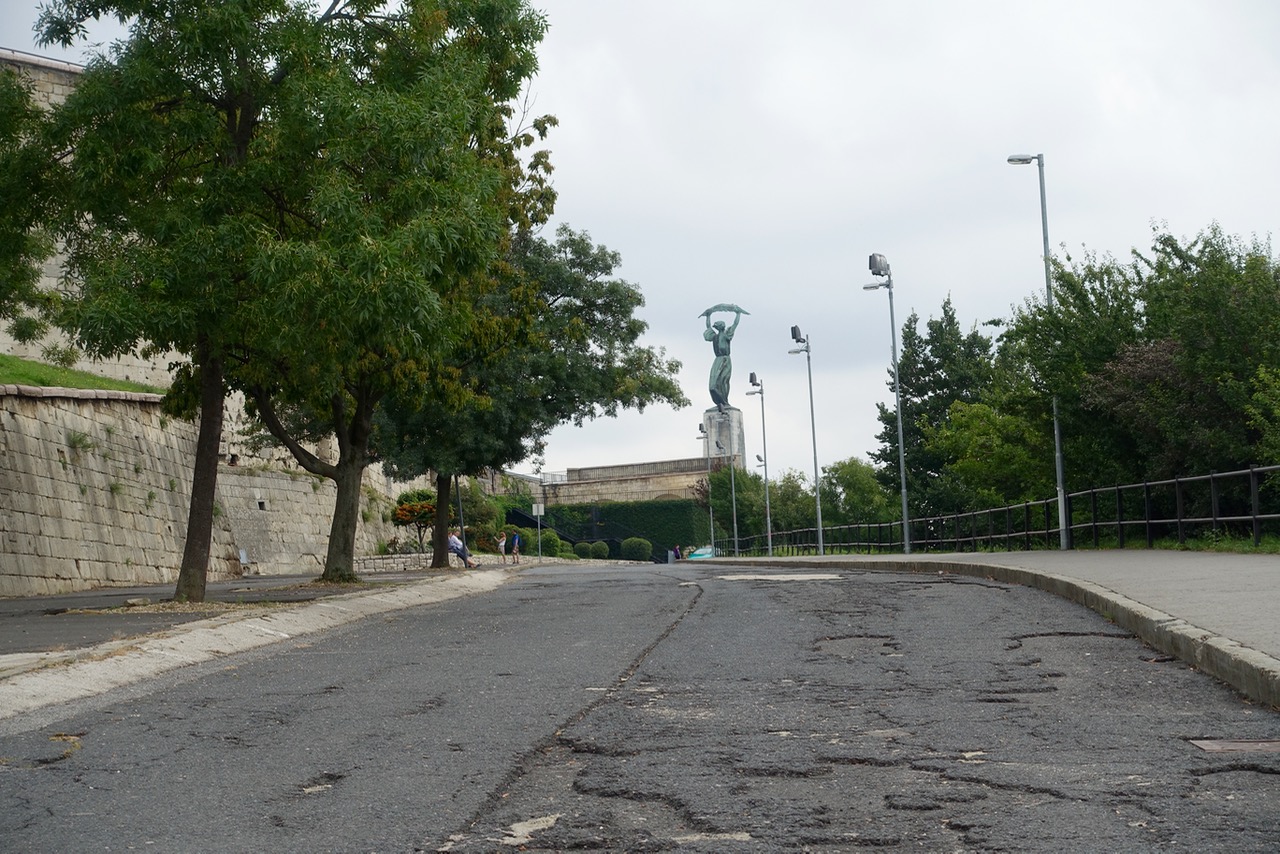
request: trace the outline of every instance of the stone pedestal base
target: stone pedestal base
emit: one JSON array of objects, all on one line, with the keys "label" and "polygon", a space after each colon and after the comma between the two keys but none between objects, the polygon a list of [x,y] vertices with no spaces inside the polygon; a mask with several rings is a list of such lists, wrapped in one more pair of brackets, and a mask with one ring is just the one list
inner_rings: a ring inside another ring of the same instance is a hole
[{"label": "stone pedestal base", "polygon": [[708,437],[704,442],[704,457],[708,454],[713,458],[720,457],[731,459],[738,468],[747,468],[743,418],[741,410],[734,407],[725,407],[723,411],[713,408],[706,410],[703,417],[703,426]]}]

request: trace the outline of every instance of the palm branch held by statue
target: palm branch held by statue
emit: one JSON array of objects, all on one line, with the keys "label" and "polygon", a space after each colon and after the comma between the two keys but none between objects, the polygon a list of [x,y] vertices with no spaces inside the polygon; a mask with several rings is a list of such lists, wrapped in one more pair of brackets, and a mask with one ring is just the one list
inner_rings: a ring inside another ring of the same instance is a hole
[{"label": "palm branch held by statue", "polygon": [[[720,303],[707,309],[701,314],[706,320],[704,339],[711,342],[715,357],[710,371],[709,384],[710,395],[717,408],[722,411],[728,404],[728,396],[732,369],[730,356],[732,339],[742,315],[750,313],[733,304]],[[717,312],[733,312],[736,317],[729,327],[722,321],[711,322],[711,315]]]}]

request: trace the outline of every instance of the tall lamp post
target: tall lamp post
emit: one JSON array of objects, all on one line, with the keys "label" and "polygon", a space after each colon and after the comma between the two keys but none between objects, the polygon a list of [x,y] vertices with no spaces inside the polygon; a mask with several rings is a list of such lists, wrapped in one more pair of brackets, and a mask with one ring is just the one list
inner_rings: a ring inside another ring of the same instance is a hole
[{"label": "tall lamp post", "polygon": [[808,375],[810,408],[811,412],[811,429],[813,448],[814,478],[816,514],[818,555],[825,555],[821,506],[820,485],[816,444],[816,419],[815,421],[810,342],[809,337],[803,336],[799,327],[792,325],[791,330],[791,335],[798,347],[787,352],[791,354],[798,354],[803,352],[806,356]]},{"label": "tall lamp post", "polygon": [[745,393],[749,395],[759,395],[761,403],[762,427],[762,443],[763,457],[757,456],[763,465],[764,473],[764,489],[766,518],[767,550],[768,557],[773,555],[768,471],[767,464],[767,434],[765,423],[764,389],[762,380],[758,379],[757,374],[753,371],[748,378],[753,389]]},{"label": "tall lamp post", "polygon": [[901,495],[904,554],[911,554],[911,537],[905,464],[903,418],[900,390],[900,375],[896,336],[896,322],[894,317],[893,286],[890,266],[884,255],[872,254],[869,258],[869,270],[876,277],[884,276],[886,281],[863,285],[864,290],[874,290],[884,287],[888,293],[891,333],[891,352],[894,376],[895,403],[897,411],[897,426]]},{"label": "tall lamp post", "polygon": [[[740,556],[736,501],[736,482],[735,473],[736,465],[734,455],[728,453],[731,479],[731,503],[734,546],[734,556]],[[716,441],[716,448],[722,455],[726,453],[724,446],[718,441]]]},{"label": "tall lamp post", "polygon": [[698,437],[703,443],[707,461],[707,494],[709,517],[709,535],[711,551],[711,557],[715,557],[714,514],[711,498],[711,467],[710,440],[707,434],[705,425],[699,424],[700,437]]},{"label": "tall lamp post", "polygon": [[[1060,549],[1067,550],[1071,548],[1071,532],[1068,520],[1060,426],[1058,408],[1058,398],[1055,392],[1052,399],[1052,407],[1055,455],[1056,484],[1060,537]],[[1022,154],[1009,155],[1007,163],[1014,165],[1026,165],[1034,162],[1038,165],[1046,296],[1046,307],[1051,312],[1053,308],[1053,298],[1051,284],[1051,261],[1048,229],[1044,169],[1044,154]]]}]

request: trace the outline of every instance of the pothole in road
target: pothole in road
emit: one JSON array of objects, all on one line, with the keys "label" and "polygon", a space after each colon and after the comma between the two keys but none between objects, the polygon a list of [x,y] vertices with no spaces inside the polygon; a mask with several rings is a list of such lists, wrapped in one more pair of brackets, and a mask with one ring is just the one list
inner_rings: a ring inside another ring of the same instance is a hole
[{"label": "pothole in road", "polygon": [[1280,740],[1218,739],[1188,739],[1189,743],[1204,751],[1212,753],[1237,752],[1255,752],[1280,753]]},{"label": "pothole in road", "polygon": [[772,581],[779,582],[802,581],[820,581],[839,580],[842,576],[832,573],[790,573],[786,574],[733,574],[717,576],[720,580],[731,581]]},{"label": "pothole in road", "polygon": [[900,644],[891,635],[851,635],[821,638],[815,646],[816,651],[849,659],[862,659],[870,655],[877,654],[883,656],[898,656]]}]

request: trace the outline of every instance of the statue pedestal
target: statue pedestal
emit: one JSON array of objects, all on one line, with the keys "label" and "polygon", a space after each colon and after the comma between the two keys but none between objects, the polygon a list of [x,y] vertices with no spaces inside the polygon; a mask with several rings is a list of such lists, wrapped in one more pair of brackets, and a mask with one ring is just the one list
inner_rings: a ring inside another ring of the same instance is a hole
[{"label": "statue pedestal", "polygon": [[729,458],[739,468],[747,469],[743,418],[741,410],[734,407],[725,407],[723,411],[713,407],[704,412],[703,425],[707,438],[704,442],[704,456]]}]

